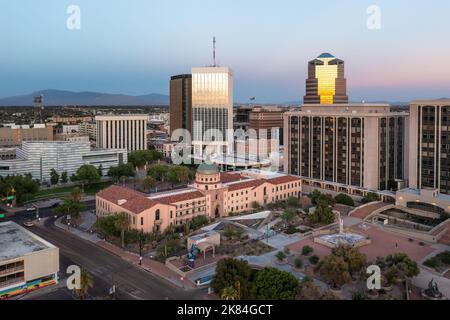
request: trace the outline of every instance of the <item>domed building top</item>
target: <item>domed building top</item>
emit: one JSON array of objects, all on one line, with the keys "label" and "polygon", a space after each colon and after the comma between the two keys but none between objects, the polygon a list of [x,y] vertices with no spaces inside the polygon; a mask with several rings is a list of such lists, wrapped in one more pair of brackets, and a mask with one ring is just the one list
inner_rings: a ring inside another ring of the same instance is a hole
[{"label": "domed building top", "polygon": [[197,173],[204,174],[215,174],[219,173],[219,170],[217,165],[215,164],[210,164],[203,162],[205,163],[200,164],[197,170]]},{"label": "domed building top", "polygon": [[335,58],[332,54],[328,53],[323,53],[318,57],[319,59],[324,58]]}]

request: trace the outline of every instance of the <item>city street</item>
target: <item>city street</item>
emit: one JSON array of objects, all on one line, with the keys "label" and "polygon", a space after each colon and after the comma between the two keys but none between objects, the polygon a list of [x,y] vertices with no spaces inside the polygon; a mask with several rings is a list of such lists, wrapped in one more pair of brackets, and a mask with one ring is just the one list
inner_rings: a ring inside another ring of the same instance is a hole
[{"label": "city street", "polygon": [[[40,216],[44,218],[29,230],[58,247],[60,251],[60,277],[61,281],[65,281],[66,277],[65,271],[69,265],[74,264],[86,269],[94,276],[94,286],[89,292],[90,296],[94,298],[104,298],[108,297],[110,288],[115,284],[116,290],[115,298],[120,299],[156,299],[160,300],[169,299],[201,299],[205,297],[204,291],[200,290],[185,291],[165,280],[155,276],[134,266],[133,265],[87,241],[81,239],[69,233],[59,229],[54,224],[54,219],[52,215],[51,208],[46,209],[40,209]],[[33,213],[27,212],[22,212],[15,215],[12,220],[20,224],[29,217]],[[59,295],[62,300],[67,293],[60,289],[58,289],[59,294],[52,293],[47,298],[52,299]]]}]

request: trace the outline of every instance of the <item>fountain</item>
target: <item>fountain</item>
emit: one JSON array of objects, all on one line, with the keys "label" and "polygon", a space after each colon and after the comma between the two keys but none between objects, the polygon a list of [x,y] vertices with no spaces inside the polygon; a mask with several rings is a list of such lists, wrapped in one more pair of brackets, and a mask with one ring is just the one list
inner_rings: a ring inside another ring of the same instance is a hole
[{"label": "fountain", "polygon": [[350,246],[359,247],[367,245],[371,243],[370,239],[365,236],[358,234],[354,233],[344,232],[344,226],[343,219],[338,211],[338,216],[339,232],[334,234],[332,230],[325,231],[329,233],[327,233],[314,238],[314,242],[321,244],[330,248],[334,248],[340,245],[346,245]]}]

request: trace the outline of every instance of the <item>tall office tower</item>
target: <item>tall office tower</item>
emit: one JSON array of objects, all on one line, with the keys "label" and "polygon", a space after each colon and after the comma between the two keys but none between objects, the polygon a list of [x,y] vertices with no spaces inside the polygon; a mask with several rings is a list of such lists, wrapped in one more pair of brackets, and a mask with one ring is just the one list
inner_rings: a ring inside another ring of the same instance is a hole
[{"label": "tall office tower", "polygon": [[147,136],[146,131],[147,129],[148,115],[103,115],[101,116],[96,116],[95,118],[97,130],[97,147],[104,149],[126,149],[130,151],[137,150],[143,150],[147,149]]},{"label": "tall office tower", "polygon": [[408,114],[404,112],[392,112],[389,105],[381,104],[374,105],[352,104],[325,106],[314,104],[302,105],[301,111],[287,112],[284,117],[285,139],[285,150],[284,167],[286,172],[304,177],[304,185],[339,192],[344,192],[357,196],[362,196],[369,190],[397,190],[398,180],[402,180],[406,177],[405,162],[405,153],[406,149],[405,136]]},{"label": "tall office tower", "polygon": [[[205,145],[216,146],[218,153],[222,153],[226,148],[228,139],[227,134],[228,129],[233,129],[233,79],[232,70],[227,67],[214,67],[192,68],[192,98],[193,120],[193,144],[195,154],[201,154],[202,149]],[[215,130],[216,132],[210,131]]]},{"label": "tall office tower", "polygon": [[170,119],[170,136],[176,129],[183,129],[188,130],[192,137],[192,74],[184,74],[182,75],[178,75],[171,77],[170,86],[170,103],[169,107]]},{"label": "tall office tower", "polygon": [[304,97],[304,104],[339,104],[348,103],[348,99],[346,86],[346,80],[344,74],[344,61],[336,58],[332,55],[328,53],[323,53],[317,58],[308,63],[308,79],[306,79],[306,93]]}]

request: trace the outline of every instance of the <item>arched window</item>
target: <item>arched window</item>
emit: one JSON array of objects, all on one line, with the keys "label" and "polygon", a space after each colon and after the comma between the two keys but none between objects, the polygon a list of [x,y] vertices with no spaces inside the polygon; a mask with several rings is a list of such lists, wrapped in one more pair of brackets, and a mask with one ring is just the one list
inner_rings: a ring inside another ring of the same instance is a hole
[{"label": "arched window", "polygon": [[160,220],[160,211],[158,208],[155,212],[155,219],[156,221]]}]

